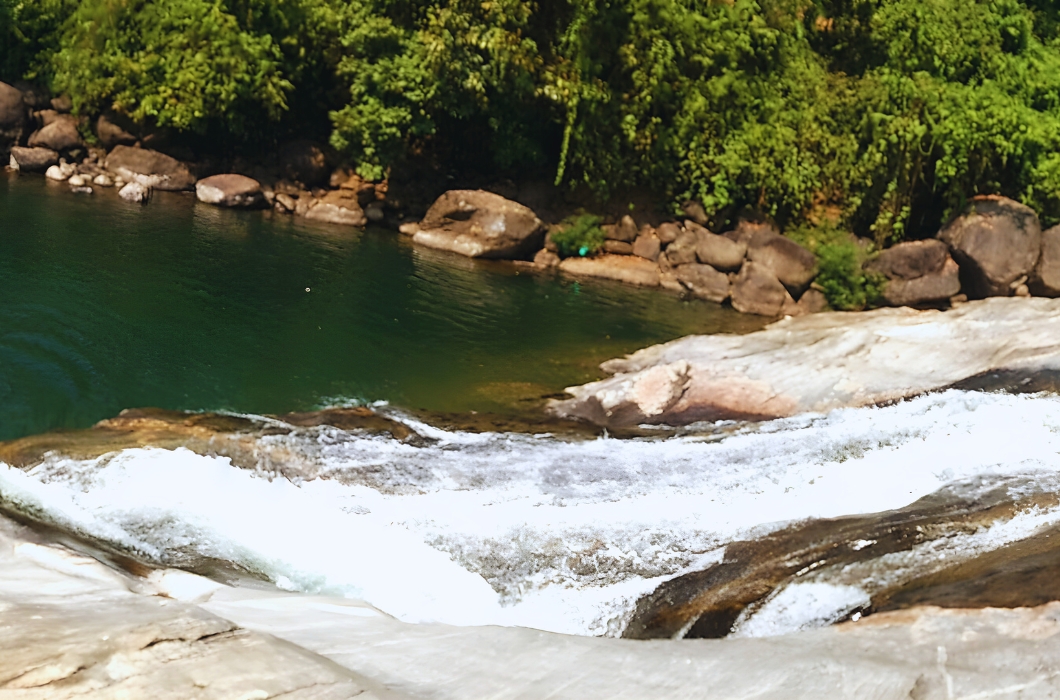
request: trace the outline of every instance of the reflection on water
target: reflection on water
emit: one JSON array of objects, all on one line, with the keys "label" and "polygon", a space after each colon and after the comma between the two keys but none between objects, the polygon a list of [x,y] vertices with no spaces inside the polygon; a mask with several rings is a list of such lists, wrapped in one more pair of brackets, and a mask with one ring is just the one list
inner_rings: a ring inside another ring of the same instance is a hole
[{"label": "reflection on water", "polygon": [[537,409],[539,397],[597,377],[599,361],[689,333],[753,331],[763,322],[705,302],[686,302],[667,294],[609,283],[576,282],[502,263],[474,261],[410,246],[406,240],[389,231],[356,232],[258,212],[233,212],[197,204],[190,195],[160,193],[148,207],[127,205],[106,189],[81,198],[31,175],[0,178],[0,440],[59,427],[85,426],[132,406],[281,413],[354,400],[384,400],[416,410],[514,412]]}]

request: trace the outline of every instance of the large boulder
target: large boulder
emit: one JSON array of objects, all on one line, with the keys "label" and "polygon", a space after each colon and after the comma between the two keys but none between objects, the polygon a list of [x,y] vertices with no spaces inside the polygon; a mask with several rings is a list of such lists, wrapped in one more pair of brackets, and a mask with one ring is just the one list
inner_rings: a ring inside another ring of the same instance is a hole
[{"label": "large boulder", "polygon": [[625,215],[618,223],[611,225],[607,225],[603,227],[604,232],[607,239],[628,243],[632,243],[636,238],[638,234],[638,229],[634,220],[629,215]]},{"label": "large boulder", "polygon": [[6,153],[10,147],[16,145],[22,137],[26,119],[26,111],[21,90],[0,81],[0,154]]},{"label": "large boulder", "polygon": [[901,243],[886,250],[865,265],[866,270],[884,275],[887,279],[882,295],[885,302],[892,306],[920,306],[934,304],[945,301],[960,292],[959,268],[951,257],[945,244],[937,240],[926,240]]},{"label": "large boulder", "polygon": [[105,166],[107,170],[118,175],[127,182],[137,182],[147,187],[167,191],[177,191],[191,189],[197,180],[183,163],[167,155],[156,151],[120,145],[114,148],[106,158]]},{"label": "large boulder", "polygon": [[674,268],[674,273],[678,279],[691,293],[695,297],[719,303],[724,301],[730,296],[730,281],[728,275],[708,265],[691,263],[681,265]]},{"label": "large boulder", "polygon": [[793,294],[798,296],[807,288],[817,274],[817,261],[813,253],[787,238],[769,230],[758,230],[747,240],[747,255],[748,259],[769,270]]},{"label": "large boulder", "polygon": [[56,113],[45,126],[33,133],[28,140],[29,147],[42,147],[57,151],[67,151],[81,146],[82,142],[78,127],[78,122],[76,118],[70,115],[64,115]]},{"label": "large boulder", "polygon": [[671,265],[675,266],[697,262],[697,248],[699,244],[699,235],[694,230],[682,229],[674,241],[667,246],[666,251],[667,259]]},{"label": "large boulder", "polygon": [[711,266],[719,270],[730,271],[738,271],[743,263],[747,248],[746,244],[733,241],[725,236],[717,235],[704,229],[699,235],[696,250],[696,254],[700,262]]},{"label": "large boulder", "polygon": [[632,253],[640,257],[653,261],[657,260],[661,251],[661,244],[660,240],[652,230],[648,229],[639,234],[632,246]]},{"label": "large boulder", "polygon": [[118,115],[110,113],[104,113],[99,116],[96,123],[96,135],[100,143],[104,148],[111,149],[119,145],[133,146],[138,139],[131,131],[135,128],[131,121]]},{"label": "large boulder", "polygon": [[280,167],[287,177],[309,187],[319,186],[323,187],[329,185],[331,170],[324,148],[318,144],[308,140],[300,139],[286,144],[281,147],[278,155]]},{"label": "large boulder", "polygon": [[265,199],[260,183],[252,178],[238,174],[219,174],[199,180],[195,185],[197,199],[204,203],[227,207],[244,208],[250,208],[259,207],[265,205]]},{"label": "large boulder", "polygon": [[733,282],[732,291],[732,306],[740,312],[768,316],[779,316],[786,305],[793,305],[794,301],[782,283],[768,267],[758,262],[748,261],[743,266]]},{"label": "large boulder", "polygon": [[1025,205],[1001,196],[979,196],[970,201],[965,212],[952,220],[938,233],[938,238],[948,245],[961,269],[969,297],[1010,296],[1023,281],[1033,273],[1042,247],[1040,222],[1034,211]]},{"label": "large boulder", "polygon": [[145,204],[149,202],[152,195],[152,189],[148,186],[136,181],[126,183],[118,192],[120,199],[134,203]]},{"label": "large boulder", "polygon": [[1031,292],[1037,296],[1060,297],[1060,226],[1055,226],[1042,233],[1040,256],[1034,272],[1031,276],[1028,285]]},{"label": "large boulder", "polygon": [[596,257],[588,258],[574,257],[563,260],[559,265],[559,270],[573,275],[603,278],[640,286],[658,286],[660,282],[660,273],[657,265],[646,259],[637,256],[603,255]]},{"label": "large boulder", "polygon": [[12,166],[22,171],[33,172],[46,172],[49,167],[59,164],[59,153],[53,150],[45,148],[34,148],[13,146],[10,151],[10,158]]},{"label": "large boulder", "polygon": [[541,247],[545,227],[532,210],[525,206],[492,193],[480,190],[451,190],[439,197],[427,212],[412,240],[417,244],[458,253],[470,257],[513,259],[525,256]]},{"label": "large boulder", "polygon": [[305,218],[310,220],[339,225],[362,227],[367,224],[367,218],[359,203],[356,193],[350,190],[335,190],[328,193],[309,208],[305,213]]}]

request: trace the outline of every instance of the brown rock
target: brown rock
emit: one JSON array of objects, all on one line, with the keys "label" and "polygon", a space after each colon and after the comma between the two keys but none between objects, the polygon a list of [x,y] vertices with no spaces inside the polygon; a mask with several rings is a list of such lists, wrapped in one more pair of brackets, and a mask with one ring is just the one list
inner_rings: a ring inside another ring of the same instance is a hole
[{"label": "brown rock", "polygon": [[941,271],[949,256],[948,249],[943,242],[934,239],[900,243],[886,250],[865,265],[865,269],[880,273],[892,280],[910,280]]},{"label": "brown rock", "polygon": [[597,277],[614,280],[640,286],[658,286],[660,282],[660,273],[658,267],[649,261],[636,256],[603,255],[591,258],[567,258],[559,264],[559,270],[573,275]]},{"label": "brown rock", "polygon": [[132,128],[131,121],[114,114],[104,113],[99,116],[96,123],[96,135],[102,145],[107,149],[111,149],[118,145],[131,146],[137,142],[137,137],[126,129]]},{"label": "brown rock", "polygon": [[295,211],[297,204],[297,199],[286,193],[280,192],[275,194],[274,199],[274,209],[281,211],[284,213],[292,213]]},{"label": "brown rock", "polygon": [[557,267],[561,261],[558,255],[554,252],[543,248],[536,254],[533,261],[538,267],[547,268]]},{"label": "brown rock", "polygon": [[19,170],[31,172],[44,172],[51,166],[56,165],[59,161],[59,155],[56,151],[45,148],[31,148],[15,146],[11,148],[11,161],[17,165]]},{"label": "brown rock", "polygon": [[688,289],[694,297],[720,303],[726,300],[730,295],[730,281],[728,275],[708,265],[692,263],[678,266],[674,269],[674,273],[679,281]]},{"label": "brown rock", "polygon": [[198,181],[195,186],[197,199],[204,203],[227,207],[242,208],[251,208],[260,207],[265,204],[265,198],[260,184],[257,180],[238,174],[219,174]]},{"label": "brown rock", "polygon": [[347,190],[329,191],[305,212],[305,219],[340,225],[362,227],[367,224],[367,217],[361,208],[355,193]]},{"label": "brown rock", "polygon": [[972,298],[1012,295],[1015,281],[1034,272],[1042,246],[1040,224],[1036,213],[1028,207],[1005,197],[995,196],[981,196],[973,199],[963,214],[955,218],[940,231],[938,238],[947,244],[963,272],[969,288],[965,290]]},{"label": "brown rock", "polygon": [[1055,226],[1042,233],[1041,244],[1041,253],[1034,272],[1028,282],[1029,291],[1038,296],[1056,297],[1060,296],[1060,226]]},{"label": "brown rock", "polygon": [[603,248],[604,252],[612,254],[623,255],[633,255],[633,246],[629,243],[624,241],[608,239],[604,243]]},{"label": "brown rock", "polygon": [[735,242],[726,237],[712,233],[704,229],[699,232],[698,242],[696,248],[696,254],[700,262],[711,266],[719,270],[730,271],[738,271],[743,263],[747,249],[746,244]]},{"label": "brown rock", "polygon": [[656,230],[656,234],[662,244],[667,245],[675,241],[681,232],[681,227],[677,224],[673,222],[667,222],[660,225]]},{"label": "brown rock", "polygon": [[616,224],[603,227],[607,239],[630,243],[635,240],[638,234],[637,226],[631,216],[626,215]]},{"label": "brown rock", "polygon": [[696,201],[687,201],[682,206],[682,211],[694,222],[702,226],[706,226],[709,222],[704,208],[702,204]]},{"label": "brown rock", "polygon": [[779,235],[781,231],[773,224],[766,221],[752,221],[740,219],[734,229],[723,234],[726,237],[738,243],[750,244],[751,239],[758,234],[770,233]]},{"label": "brown rock", "polygon": [[16,88],[6,83],[0,82],[0,131],[12,128],[21,128],[25,122],[26,110],[22,92]]},{"label": "brown rock", "polygon": [[667,246],[666,251],[667,257],[671,265],[675,266],[697,262],[697,255],[696,250],[699,243],[699,237],[696,232],[688,230],[683,230],[678,236],[676,240]]},{"label": "brown rock", "polygon": [[421,245],[451,251],[470,257],[513,259],[521,257],[541,247],[544,226],[532,210],[525,206],[492,193],[480,190],[452,190],[442,195],[430,208],[420,224],[420,230],[413,235],[413,241]]},{"label": "brown rock", "polygon": [[819,290],[810,288],[800,298],[797,304],[802,314],[809,314],[827,311],[829,307],[827,299],[824,293]]},{"label": "brown rock", "polygon": [[642,232],[633,243],[632,250],[633,254],[652,261],[656,261],[660,255],[661,249],[661,243],[659,239],[650,229],[647,233]]},{"label": "brown rock", "polygon": [[60,115],[60,117],[52,121],[31,135],[28,142],[29,147],[42,147],[57,151],[66,151],[82,145],[81,139],[76,118],[68,115]]},{"label": "brown rock", "polygon": [[669,291],[677,292],[683,294],[687,291],[685,286],[682,284],[673,271],[669,269],[665,271],[660,271],[659,286]]},{"label": "brown rock", "polygon": [[890,306],[918,306],[935,304],[946,301],[960,291],[959,268],[955,261],[947,254],[940,270],[912,279],[891,279],[886,283],[883,293],[883,298]]},{"label": "brown rock", "polygon": [[767,316],[779,316],[786,302],[791,298],[784,286],[769,268],[758,262],[748,261],[743,265],[732,286],[732,305],[737,311]]},{"label": "brown rock", "polygon": [[54,98],[49,102],[54,111],[65,114],[71,112],[73,108],[72,98],[67,93]]},{"label": "brown rock", "polygon": [[319,145],[311,141],[301,139],[286,144],[279,150],[279,161],[282,171],[290,178],[310,187],[328,185],[331,172],[324,149]]},{"label": "brown rock", "polygon": [[190,190],[197,180],[183,163],[165,154],[151,150],[117,145],[106,158],[106,169],[114,173],[127,182],[137,182],[148,187],[169,191]]},{"label": "brown rock", "polygon": [[784,286],[796,296],[800,295],[809,285],[817,273],[817,259],[811,252],[789,239],[768,230],[758,230],[747,243],[747,258],[770,270]]}]

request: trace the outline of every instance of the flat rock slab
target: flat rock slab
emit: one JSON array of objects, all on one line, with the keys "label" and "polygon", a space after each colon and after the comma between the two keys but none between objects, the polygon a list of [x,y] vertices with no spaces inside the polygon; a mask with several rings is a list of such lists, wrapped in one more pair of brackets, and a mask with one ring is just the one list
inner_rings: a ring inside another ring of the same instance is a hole
[{"label": "flat rock slab", "polygon": [[683,425],[702,420],[744,419],[759,420],[888,402],[943,388],[985,373],[1003,370],[1034,372],[1060,368],[1060,300],[1035,298],[992,298],[959,306],[952,311],[919,311],[903,308],[854,313],[834,312],[781,320],[760,331],[745,335],[692,336],[642,350],[624,358],[611,360],[600,366],[613,377],[566,390],[574,398],[552,401],[549,410],[562,417],[584,419],[610,428],[647,424]]}]

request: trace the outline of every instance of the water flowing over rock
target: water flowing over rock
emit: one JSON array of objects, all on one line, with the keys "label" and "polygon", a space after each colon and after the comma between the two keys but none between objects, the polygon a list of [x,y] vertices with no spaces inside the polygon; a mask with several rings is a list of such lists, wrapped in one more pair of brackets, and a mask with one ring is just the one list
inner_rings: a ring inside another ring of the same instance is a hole
[{"label": "water flowing over rock", "polygon": [[478,190],[453,190],[445,193],[430,207],[412,239],[415,243],[429,247],[446,250],[470,257],[512,259],[528,255],[541,246],[545,227],[532,210],[525,206],[489,192]]},{"label": "water flowing over rock", "polygon": [[116,174],[129,183],[136,182],[144,186],[165,191],[178,191],[191,189],[197,180],[183,163],[167,155],[151,150],[118,145],[106,157],[106,169]]},{"label": "water flowing over rock", "polygon": [[219,174],[199,180],[195,185],[197,199],[202,202],[226,207],[245,208],[261,207],[265,204],[265,200],[260,183],[256,180],[239,174]]},{"label": "water flowing over rock", "polygon": [[883,309],[860,313],[828,313],[779,321],[760,331],[743,336],[692,336],[639,351],[623,359],[610,360],[601,367],[613,377],[566,390],[575,398],[553,401],[552,408],[558,415],[588,420],[604,426],[627,426],[643,423],[680,425],[703,420],[772,418],[848,406],[861,406],[891,401],[946,387],[983,373],[1007,370],[1029,372],[1060,368],[1060,302],[1052,299],[990,299],[966,304],[948,312]]},{"label": "water flowing over rock", "polygon": [[1001,196],[978,196],[969,202],[966,212],[948,223],[937,236],[949,246],[962,271],[967,293],[973,298],[1012,295],[1034,270],[1042,247],[1040,225],[1037,214],[1027,206]]}]

